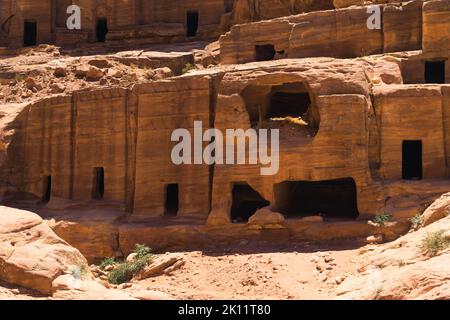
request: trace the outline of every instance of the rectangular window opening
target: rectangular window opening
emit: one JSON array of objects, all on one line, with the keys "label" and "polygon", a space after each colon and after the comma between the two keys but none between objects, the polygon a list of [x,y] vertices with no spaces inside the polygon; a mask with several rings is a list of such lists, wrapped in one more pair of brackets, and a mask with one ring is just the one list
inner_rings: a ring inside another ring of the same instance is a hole
[{"label": "rectangular window opening", "polygon": [[402,154],[402,171],[403,179],[408,180],[419,180],[423,179],[423,165],[422,160],[423,150],[422,141],[418,140],[414,141],[403,141]]},{"label": "rectangular window opening", "polygon": [[187,37],[195,37],[197,34],[199,22],[199,15],[198,11],[188,11],[187,14],[186,27],[187,33]]},{"label": "rectangular window opening", "polygon": [[51,200],[52,180],[51,176],[48,176],[44,177],[43,185],[43,189],[42,202],[45,204],[49,202]]},{"label": "rectangular window opening", "polygon": [[31,46],[35,46],[37,43],[37,22],[32,20],[25,20],[24,23],[24,38],[23,45],[26,47]]},{"label": "rectangular window opening", "polygon": [[444,84],[445,82],[445,61],[441,60],[443,61],[426,61],[425,64],[425,83],[433,84]]},{"label": "rectangular window opening", "polygon": [[170,184],[166,186],[166,193],[165,212],[165,216],[175,216],[178,214],[179,208],[179,185],[177,184]]},{"label": "rectangular window opening", "polygon": [[108,23],[106,18],[102,18],[97,20],[96,33],[97,42],[105,42],[108,31]]},{"label": "rectangular window opening", "polygon": [[104,196],[104,168],[102,167],[96,167],[95,169],[94,167],[93,181],[93,185],[92,198],[95,200],[102,200]]}]

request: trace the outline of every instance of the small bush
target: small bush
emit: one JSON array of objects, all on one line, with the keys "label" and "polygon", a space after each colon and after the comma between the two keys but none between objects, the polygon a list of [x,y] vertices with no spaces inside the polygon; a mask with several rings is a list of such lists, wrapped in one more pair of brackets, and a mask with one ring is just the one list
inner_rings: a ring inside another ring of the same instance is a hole
[{"label": "small bush", "polygon": [[109,273],[108,277],[108,281],[112,284],[118,285],[130,281],[133,277],[147,266],[153,262],[153,256],[150,248],[144,245],[137,244],[135,249],[136,257],[133,261],[120,264]]},{"label": "small bush", "polygon": [[437,232],[429,234],[423,239],[420,246],[423,252],[428,255],[435,256],[441,251],[445,249],[450,246],[450,241],[444,238],[445,229]]},{"label": "small bush", "polygon": [[116,263],[114,258],[108,258],[104,259],[100,264],[99,266],[103,271],[107,266],[114,265]]},{"label": "small bush", "polygon": [[108,278],[108,282],[112,284],[121,285],[119,284],[125,283],[131,280],[133,276],[133,273],[131,272],[130,263],[122,263],[115,268],[109,273]]},{"label": "small bush", "polygon": [[185,74],[192,70],[195,70],[196,69],[195,65],[193,65],[189,63],[187,64],[186,64],[184,68],[182,70],[182,74]]},{"label": "small bush", "polygon": [[412,227],[416,230],[420,228],[422,226],[423,222],[423,218],[422,213],[418,212],[415,216],[413,216],[410,220]]},{"label": "small bush", "polygon": [[133,252],[136,253],[136,260],[139,259],[152,255],[151,254],[152,249],[144,245],[138,244],[137,244]]},{"label": "small bush", "polygon": [[392,219],[392,215],[386,214],[380,214],[376,216],[375,216],[373,220],[373,222],[381,226],[385,225],[388,222]]}]

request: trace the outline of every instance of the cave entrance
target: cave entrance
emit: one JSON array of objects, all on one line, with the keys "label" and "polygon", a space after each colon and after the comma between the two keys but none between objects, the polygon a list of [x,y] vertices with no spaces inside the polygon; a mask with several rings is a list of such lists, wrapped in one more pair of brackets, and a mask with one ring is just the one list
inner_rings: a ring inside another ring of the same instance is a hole
[{"label": "cave entrance", "polygon": [[255,61],[269,61],[274,60],[274,59],[276,52],[274,45],[270,44],[266,44],[262,45],[256,45],[255,48]]},{"label": "cave entrance", "polygon": [[199,15],[198,11],[188,11],[187,14],[186,23],[187,37],[195,37],[197,34],[199,22]]},{"label": "cave entrance", "polygon": [[95,200],[102,200],[104,196],[104,168],[102,167],[96,167],[95,169],[94,167],[93,181],[93,185],[92,198]]},{"label": "cave entrance", "polygon": [[252,128],[280,129],[280,137],[293,136],[310,138],[315,136],[319,130],[320,118],[319,112],[313,101],[306,85],[302,82],[292,82],[273,86],[267,85],[249,85],[243,90],[241,94],[244,99]]},{"label": "cave entrance", "polygon": [[31,46],[35,46],[37,43],[37,22],[33,20],[25,20],[24,23],[24,39],[23,43],[25,47]]},{"label": "cave entrance", "polygon": [[290,82],[277,85],[248,85],[241,93],[248,113],[252,128],[259,129],[280,129],[280,138],[286,142],[295,142],[297,145],[310,142],[309,141],[318,134],[320,123],[320,114],[307,86],[304,82]]},{"label": "cave entrance", "polygon": [[247,222],[250,217],[259,209],[269,206],[270,202],[266,200],[248,184],[244,182],[233,183],[232,196],[231,219],[233,223],[243,223]]},{"label": "cave entrance", "polygon": [[288,218],[299,218],[319,215],[326,219],[356,219],[359,215],[357,204],[357,190],[355,181],[351,177],[342,179],[312,182],[306,181],[285,181],[274,186],[275,206],[274,210],[280,212]]},{"label": "cave entrance", "polygon": [[44,178],[43,185],[43,189],[42,202],[45,204],[49,202],[51,198],[52,186],[52,180],[51,176],[45,176]]},{"label": "cave entrance", "polygon": [[166,186],[166,191],[165,212],[165,216],[176,216],[179,210],[179,185],[177,184],[170,184]]},{"label": "cave entrance", "polygon": [[402,154],[402,173],[403,179],[408,180],[419,180],[423,179],[423,161],[422,163],[423,150],[422,141],[418,140],[412,141],[403,141]]},{"label": "cave entrance", "polygon": [[431,84],[435,83],[440,84],[444,84],[445,82],[445,61],[426,61],[425,64],[425,82]]},{"label": "cave entrance", "polygon": [[97,20],[96,32],[96,36],[97,42],[105,42],[108,31],[108,23],[106,18],[102,18]]},{"label": "cave entrance", "polygon": [[290,92],[276,91],[271,95],[270,105],[269,109],[267,113],[267,117],[271,118],[284,117],[294,117],[296,118],[301,117],[308,112],[311,102],[308,92]]}]

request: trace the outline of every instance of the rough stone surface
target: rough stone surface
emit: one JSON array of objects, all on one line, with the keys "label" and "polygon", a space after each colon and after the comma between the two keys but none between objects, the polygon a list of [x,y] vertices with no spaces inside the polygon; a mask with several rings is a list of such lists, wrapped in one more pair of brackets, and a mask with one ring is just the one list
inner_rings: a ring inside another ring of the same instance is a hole
[{"label": "rough stone surface", "polygon": [[364,257],[364,264],[359,268],[361,272],[346,279],[337,290],[338,296],[345,299],[425,299],[429,300],[442,299],[450,299],[450,270],[447,262],[450,257],[450,251],[446,250],[435,256],[431,257],[424,253],[421,246],[423,239],[433,233],[450,228],[450,217],[446,217],[430,225],[390,243],[381,246]]},{"label": "rough stone surface", "polygon": [[450,215],[450,194],[447,193],[442,196],[435,202],[429,207],[427,208],[423,214],[423,226],[425,227],[449,215]]},{"label": "rough stone surface", "polygon": [[275,212],[272,212],[270,209],[266,208],[262,208],[264,209],[259,209],[254,215],[250,217],[248,223],[251,224],[265,226],[263,225],[278,224],[283,224],[285,219],[283,215],[279,213]]},{"label": "rough stone surface", "polygon": [[65,273],[70,271],[69,268],[80,268],[87,267],[87,261],[77,249],[71,247],[64,241],[60,238],[56,236],[40,217],[33,213],[26,211],[3,207],[0,207],[0,279],[10,283],[39,291],[45,294],[50,294],[52,291],[52,283],[56,278]]}]

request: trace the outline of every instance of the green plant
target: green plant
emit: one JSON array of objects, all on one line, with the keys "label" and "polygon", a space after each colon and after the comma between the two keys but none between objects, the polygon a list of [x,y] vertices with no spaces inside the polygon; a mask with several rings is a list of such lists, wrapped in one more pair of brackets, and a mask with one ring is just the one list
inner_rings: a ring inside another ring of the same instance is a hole
[{"label": "green plant", "polygon": [[113,258],[108,258],[104,259],[100,264],[99,266],[103,271],[107,266],[114,265],[116,262],[114,258]]},{"label": "green plant", "polygon": [[431,256],[435,256],[441,251],[445,249],[450,246],[450,241],[445,238],[444,236],[445,230],[441,230],[436,232],[428,234],[422,241],[420,247],[424,253]]},{"label": "green plant", "polygon": [[120,264],[111,271],[108,276],[108,281],[112,284],[116,284],[116,285],[128,282],[138,273],[145,268],[145,267],[153,262],[154,258],[150,248],[144,245],[137,244],[135,248],[134,253],[136,253],[136,257],[133,261],[125,262]]},{"label": "green plant", "polygon": [[195,70],[196,69],[195,65],[193,65],[189,63],[187,64],[186,64],[184,68],[182,70],[182,74],[185,74],[192,70]]},{"label": "green plant", "polygon": [[381,226],[385,225],[388,222],[392,219],[392,215],[386,214],[379,214],[373,218],[373,222]]},{"label": "green plant", "polygon": [[144,245],[138,244],[137,243],[133,252],[136,253],[136,260],[139,259],[152,255],[151,254],[152,249]]},{"label": "green plant", "polygon": [[153,261],[153,256],[149,255],[138,259],[136,259],[131,262],[127,262],[120,264],[109,273],[108,278],[109,283],[118,285],[129,281],[138,273]]},{"label": "green plant", "polygon": [[418,212],[416,215],[411,218],[410,217],[410,221],[412,226],[415,230],[419,229],[422,225],[423,221],[423,217],[421,212]]}]

